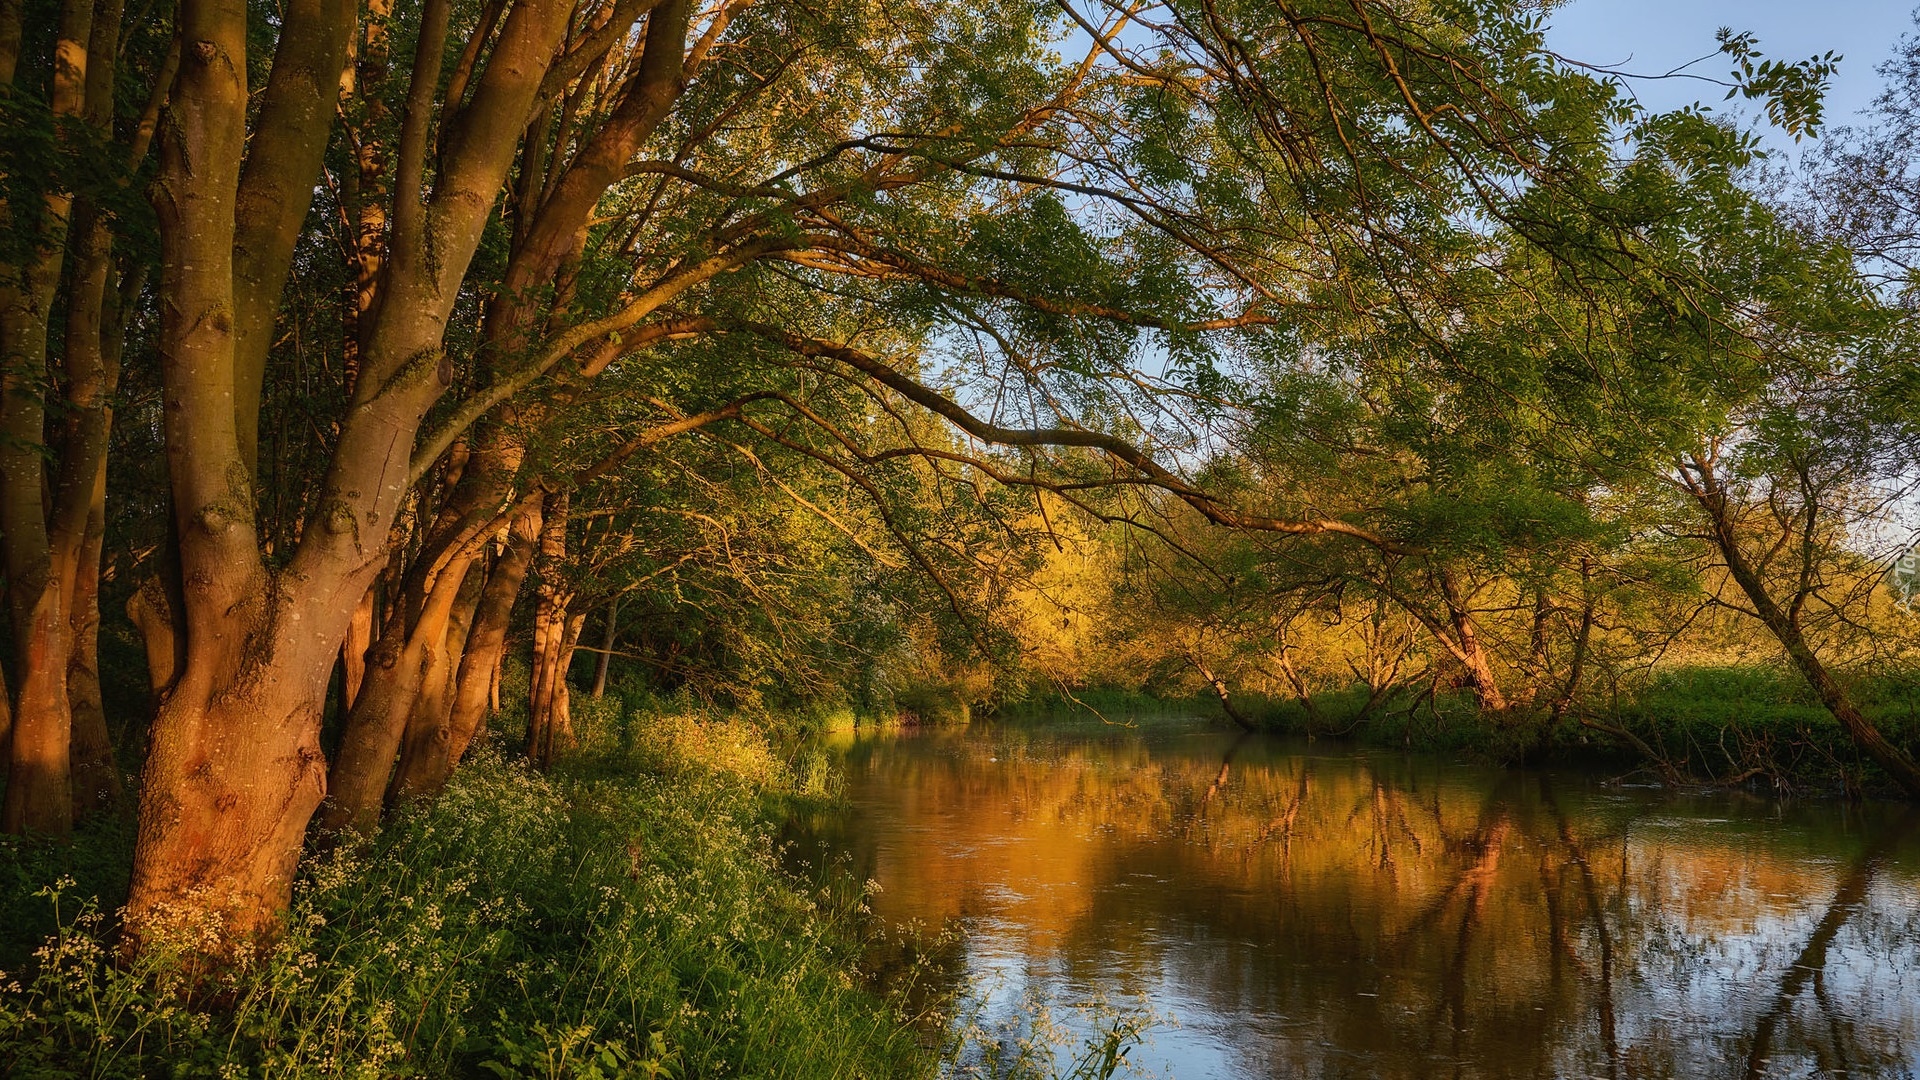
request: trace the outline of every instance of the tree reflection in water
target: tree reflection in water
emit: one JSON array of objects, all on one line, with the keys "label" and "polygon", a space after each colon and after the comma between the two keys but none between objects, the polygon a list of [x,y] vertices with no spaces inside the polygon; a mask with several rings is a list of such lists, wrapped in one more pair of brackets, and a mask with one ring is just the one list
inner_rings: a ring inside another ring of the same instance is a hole
[{"label": "tree reflection in water", "polygon": [[975,729],[862,739],[844,747],[851,812],[808,828],[858,875],[881,883],[874,910],[887,921],[968,927],[962,968],[1013,979],[1006,999],[1037,989],[1060,999],[1138,995],[1178,1021],[1132,1055],[1184,1078],[1218,1070],[1279,1076],[1684,1077],[1826,1074],[1888,1075],[1912,1070],[1920,1040],[1920,919],[1911,900],[1920,872],[1914,813],[1826,804],[1784,808],[1731,794],[1683,797],[1605,789],[1578,776],[1531,774],[1201,731],[1144,733],[1123,729]]}]

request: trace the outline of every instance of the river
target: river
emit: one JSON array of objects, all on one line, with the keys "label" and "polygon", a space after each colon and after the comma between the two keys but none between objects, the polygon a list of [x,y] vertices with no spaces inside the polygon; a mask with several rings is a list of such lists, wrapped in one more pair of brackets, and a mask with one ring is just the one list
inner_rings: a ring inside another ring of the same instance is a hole
[{"label": "river", "polygon": [[[932,939],[948,929],[945,970],[973,992],[972,1022],[1010,1047],[1043,1006],[1053,1018],[1060,1066],[1124,1016],[1147,1022],[1117,1075],[1204,1077],[1690,1077],[1910,1076],[1920,1068],[1920,813],[1899,806],[1775,801],[1738,793],[1679,794],[1611,785],[1592,775],[1493,768],[1422,756],[1256,736],[1161,721],[1141,728],[1081,723],[932,729],[843,737],[837,744],[848,809],[800,823],[798,849],[870,885],[879,920]],[[981,1065],[978,1045],[961,1066]]]}]

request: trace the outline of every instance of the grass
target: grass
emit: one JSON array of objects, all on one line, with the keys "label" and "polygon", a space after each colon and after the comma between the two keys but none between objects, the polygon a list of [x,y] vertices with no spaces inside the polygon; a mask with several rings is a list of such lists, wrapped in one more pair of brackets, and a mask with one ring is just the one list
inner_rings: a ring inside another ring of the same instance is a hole
[{"label": "grass", "polygon": [[[1608,711],[1608,720],[1640,737],[1684,774],[1717,778],[1749,777],[1788,790],[1858,794],[1892,792],[1893,784],[1856,750],[1842,727],[1795,674],[1759,667],[1685,667],[1663,672]],[[1920,750],[1920,685],[1912,672],[1884,672],[1850,678],[1849,692],[1871,722],[1894,744]]]},{"label": "grass", "polygon": [[12,1077],[718,1077],[869,1077],[930,1075],[938,1061],[889,998],[869,990],[860,972],[861,898],[840,902],[808,890],[780,868],[774,845],[773,806],[796,790],[794,770],[752,724],[665,715],[632,727],[548,776],[535,775],[495,750],[482,751],[432,807],[401,815],[371,844],[314,856],[299,881],[285,936],[267,956],[189,994],[169,956],[154,953],[125,968],[109,963],[110,933],[131,839],[125,825],[94,823],[65,848],[31,848],[9,838],[0,915],[7,925],[0,983],[0,1075]]},{"label": "grass", "polygon": [[[1461,755],[1505,763],[1589,764],[1625,772],[1647,767],[1663,777],[1707,784],[1745,783],[1786,793],[1863,795],[1895,793],[1892,783],[1854,748],[1848,736],[1795,673],[1757,666],[1667,668],[1615,701],[1584,701],[1554,724],[1542,709],[1490,716],[1480,711],[1469,693],[1448,690],[1428,697],[1404,692],[1387,697],[1362,719],[1366,689],[1355,687],[1315,694],[1313,715],[1295,698],[1235,693],[1236,708],[1263,729],[1285,734],[1343,738],[1367,745]],[[1005,706],[994,715],[1013,722],[1072,719],[1099,713],[1115,718],[1144,719],[1204,716],[1226,721],[1217,702],[1203,696],[1160,698],[1132,691],[1094,689],[1075,693],[1081,704],[1053,697]],[[1849,688],[1869,718],[1896,744],[1920,751],[1920,672],[1884,672],[1853,677]],[[1606,726],[1629,733],[1654,752],[1653,762],[1628,740],[1605,731]]]}]

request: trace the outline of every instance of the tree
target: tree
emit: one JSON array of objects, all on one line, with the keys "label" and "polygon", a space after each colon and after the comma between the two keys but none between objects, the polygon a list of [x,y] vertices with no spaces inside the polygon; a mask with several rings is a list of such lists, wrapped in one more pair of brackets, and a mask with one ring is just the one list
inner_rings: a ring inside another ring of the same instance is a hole
[{"label": "tree", "polygon": [[[2,823],[8,831],[66,832],[74,813],[101,808],[119,790],[100,699],[97,653],[99,572],[105,511],[105,465],[114,394],[126,330],[148,273],[147,216],[139,205],[136,186],[170,79],[174,55],[148,26],[122,27],[122,5],[75,0],[35,15],[55,17],[54,25],[29,25],[24,7],[11,5],[0,17],[0,113],[7,127],[0,221],[7,235],[0,263],[0,542],[4,555],[15,677],[0,746],[9,750],[9,781]],[[24,42],[41,40],[52,47],[22,53]]]},{"label": "tree", "polygon": [[[1758,620],[1784,649],[1788,660],[1859,749],[1909,795],[1920,796],[1920,769],[1909,750],[1889,740],[1865,714],[1830,659],[1835,639],[1860,624],[1884,575],[1880,564],[1859,549],[1873,523],[1885,520],[1887,508],[1912,492],[1912,481],[1896,479],[1911,456],[1914,433],[1904,419],[1873,408],[1871,364],[1804,378],[1784,380],[1739,416],[1740,427],[1716,434],[1676,465],[1674,484],[1697,510],[1708,543],[1745,600],[1744,612]],[[1862,415],[1882,422],[1861,425]]]},{"label": "tree", "polygon": [[282,290],[329,136],[340,72],[355,21],[350,5],[318,2],[286,9],[260,107],[250,110],[248,10],[225,0],[185,0],[177,12],[182,64],[170,95],[154,195],[162,252],[158,297],[167,454],[184,606],[163,627],[183,661],[155,716],[141,794],[140,832],[126,917],[130,942],[213,920],[217,955],[271,930],[287,896],[308,820],[323,795],[325,764],[317,741],[327,680],[351,615],[381,564],[385,539],[409,487],[407,447],[451,377],[440,340],[518,143],[517,133],[564,38],[569,6],[536,0],[506,12],[484,60],[468,72],[471,92],[439,115],[439,154],[428,159],[452,5],[435,1],[424,9],[396,154],[389,247],[382,269],[382,292],[352,398],[326,466],[326,480],[291,552],[271,559],[263,548],[255,494],[260,383]]}]

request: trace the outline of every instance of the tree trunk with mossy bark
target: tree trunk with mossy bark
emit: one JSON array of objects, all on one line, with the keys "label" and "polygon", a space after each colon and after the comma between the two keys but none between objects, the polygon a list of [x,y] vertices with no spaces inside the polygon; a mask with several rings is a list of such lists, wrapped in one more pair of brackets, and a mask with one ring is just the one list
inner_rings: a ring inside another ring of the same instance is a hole
[{"label": "tree trunk with mossy bark", "polygon": [[509,166],[520,128],[565,31],[571,6],[546,0],[517,4],[507,16],[473,90],[440,122],[441,146],[430,194],[424,177],[451,2],[430,0],[424,11],[397,155],[389,257],[382,267],[382,298],[316,502],[290,555],[270,566],[263,554],[253,496],[260,367],[334,111],[354,10],[335,0],[290,3],[255,128],[248,132],[247,7],[238,0],[182,0],[177,17],[182,49],[154,195],[162,243],[160,352],[167,456],[182,584],[182,610],[148,624],[173,636],[181,673],[162,701],[152,729],[126,919],[126,948],[137,952],[158,937],[191,932],[185,947],[218,963],[278,930],[309,821],[325,795],[326,765],[318,740],[329,680],[354,612],[386,561],[388,536],[412,484],[409,453],[423,417],[451,381],[440,343],[462,281]]}]

